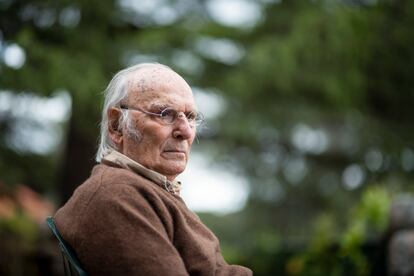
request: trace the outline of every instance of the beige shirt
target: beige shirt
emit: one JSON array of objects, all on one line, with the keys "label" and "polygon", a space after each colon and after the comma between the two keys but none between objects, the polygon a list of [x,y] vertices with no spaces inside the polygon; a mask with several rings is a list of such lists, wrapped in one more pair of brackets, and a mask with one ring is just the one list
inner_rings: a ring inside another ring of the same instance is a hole
[{"label": "beige shirt", "polygon": [[170,182],[167,177],[155,171],[149,169],[119,152],[114,150],[110,150],[102,159],[102,162],[109,165],[121,167],[127,169],[143,176],[157,184],[173,194],[179,195],[181,187],[181,182],[175,180]]}]

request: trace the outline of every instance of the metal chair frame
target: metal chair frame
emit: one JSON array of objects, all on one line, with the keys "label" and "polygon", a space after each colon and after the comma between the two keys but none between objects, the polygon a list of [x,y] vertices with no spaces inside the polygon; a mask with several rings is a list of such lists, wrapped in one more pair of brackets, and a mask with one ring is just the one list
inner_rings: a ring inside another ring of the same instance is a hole
[{"label": "metal chair frame", "polygon": [[60,234],[55,224],[53,217],[48,217],[46,220],[49,228],[57,239],[59,245],[63,260],[64,268],[65,275],[70,276],[87,276],[86,271],[82,267],[81,263],[77,257],[75,252],[67,242],[63,238]]}]

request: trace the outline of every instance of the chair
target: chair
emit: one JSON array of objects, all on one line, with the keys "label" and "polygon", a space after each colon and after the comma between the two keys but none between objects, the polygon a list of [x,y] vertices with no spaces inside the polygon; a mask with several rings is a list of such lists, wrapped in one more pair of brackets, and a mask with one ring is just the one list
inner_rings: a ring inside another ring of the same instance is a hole
[{"label": "chair", "polygon": [[53,217],[48,217],[46,220],[49,228],[57,239],[59,244],[63,259],[65,275],[72,276],[87,276],[87,274],[82,267],[80,262],[77,257],[75,252],[67,242],[63,238],[60,234],[54,222]]}]

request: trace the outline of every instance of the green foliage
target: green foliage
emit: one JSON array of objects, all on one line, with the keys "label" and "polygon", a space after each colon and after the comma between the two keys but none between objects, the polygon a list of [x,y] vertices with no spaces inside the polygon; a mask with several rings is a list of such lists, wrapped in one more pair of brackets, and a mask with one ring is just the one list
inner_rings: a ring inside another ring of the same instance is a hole
[{"label": "green foliage", "polygon": [[36,275],[37,268],[32,259],[36,252],[40,229],[38,225],[24,213],[17,212],[11,218],[0,218],[0,249],[1,253],[0,264],[0,275]]},{"label": "green foliage", "polygon": [[38,228],[35,222],[24,214],[20,213],[16,213],[15,215],[10,218],[0,218],[0,234],[3,239],[6,237],[15,239],[20,240],[21,244],[25,245],[30,247],[36,240],[38,236]]},{"label": "green foliage", "polygon": [[358,204],[351,209],[348,215],[347,225],[342,232],[335,224],[335,217],[330,214],[322,214],[315,223],[311,241],[307,250],[303,253],[293,256],[287,263],[287,274],[293,275],[371,275],[372,267],[372,260],[370,260],[370,252],[365,248],[366,244],[374,242],[379,243],[386,230],[392,196],[384,186],[373,186],[364,191]]}]

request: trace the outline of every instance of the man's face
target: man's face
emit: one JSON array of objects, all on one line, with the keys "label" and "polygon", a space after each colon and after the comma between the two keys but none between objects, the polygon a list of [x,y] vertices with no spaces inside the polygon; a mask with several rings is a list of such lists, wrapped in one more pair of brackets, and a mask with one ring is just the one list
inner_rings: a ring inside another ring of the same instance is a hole
[{"label": "man's face", "polygon": [[[122,153],[146,167],[167,176],[168,180],[173,180],[177,175],[183,172],[186,166],[191,146],[195,137],[195,126],[191,126],[185,118],[180,117],[172,124],[166,124],[159,117],[146,114],[139,111],[129,111],[132,122],[132,127],[136,129],[141,133],[141,137],[138,139],[129,133],[125,127],[122,129]],[[131,108],[136,108],[155,113],[159,113],[164,109],[168,107],[184,113],[190,112],[196,110],[195,104],[191,89],[185,81],[173,71],[167,69],[156,67],[143,69],[136,73],[133,73],[129,86],[130,91],[128,99],[123,103]]]}]

